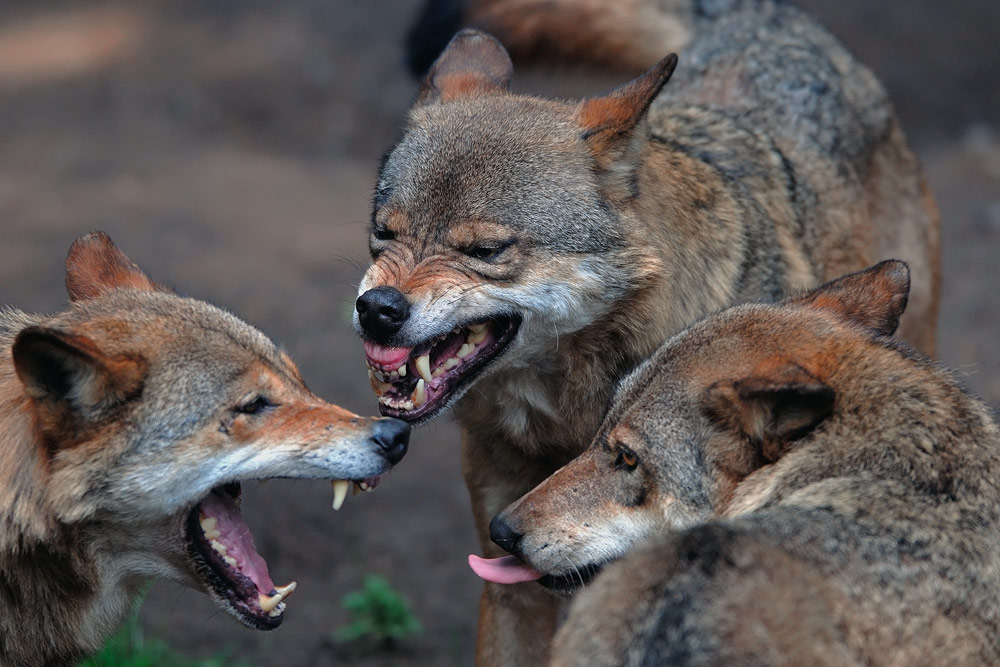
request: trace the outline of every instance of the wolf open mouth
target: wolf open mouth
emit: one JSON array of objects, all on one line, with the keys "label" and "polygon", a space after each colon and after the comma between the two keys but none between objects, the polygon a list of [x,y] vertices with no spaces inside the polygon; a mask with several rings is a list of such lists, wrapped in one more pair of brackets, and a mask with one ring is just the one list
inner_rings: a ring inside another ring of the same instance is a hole
[{"label": "wolf open mouth", "polygon": [[[275,586],[270,576],[266,562],[256,551],[252,534],[240,511],[241,483],[233,482],[216,488],[188,513],[185,523],[185,540],[189,556],[207,589],[242,622],[249,627],[264,630],[274,629],[280,625],[286,605],[284,601],[298,586],[294,581],[285,586]],[[336,479],[333,483],[334,494],[333,509],[339,509],[352,482]],[[379,477],[353,481],[356,491],[370,491],[378,485]]]},{"label": "wolf open mouth", "polygon": [[515,316],[502,316],[459,326],[411,348],[390,347],[366,342],[365,347],[371,384],[379,400],[382,414],[412,422],[427,419],[446,406],[451,398],[506,349],[517,333],[521,320]]}]

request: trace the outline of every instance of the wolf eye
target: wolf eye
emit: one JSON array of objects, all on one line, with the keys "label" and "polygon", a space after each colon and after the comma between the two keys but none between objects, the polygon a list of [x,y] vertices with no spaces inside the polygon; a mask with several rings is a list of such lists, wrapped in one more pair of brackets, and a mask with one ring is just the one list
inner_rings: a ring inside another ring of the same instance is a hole
[{"label": "wolf eye", "polygon": [[639,457],[630,449],[624,446],[620,446],[615,462],[615,467],[618,469],[624,469],[630,471],[635,469],[639,462]]},{"label": "wolf eye", "polygon": [[396,236],[395,232],[383,226],[374,226],[372,233],[375,239],[384,241],[389,240],[393,240]]},{"label": "wolf eye", "polygon": [[463,251],[467,256],[483,261],[490,261],[496,258],[515,242],[511,241],[499,242],[500,243],[471,246]]},{"label": "wolf eye", "polygon": [[234,412],[241,414],[246,414],[250,415],[257,414],[268,408],[274,407],[278,405],[262,395],[258,395],[250,400],[235,407]]}]

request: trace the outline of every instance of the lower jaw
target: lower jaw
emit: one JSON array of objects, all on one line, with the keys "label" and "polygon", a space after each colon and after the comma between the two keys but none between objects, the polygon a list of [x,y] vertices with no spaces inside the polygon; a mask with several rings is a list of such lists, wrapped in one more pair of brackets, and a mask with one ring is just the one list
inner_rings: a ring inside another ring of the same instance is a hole
[{"label": "lower jaw", "polygon": [[545,575],[536,581],[552,593],[565,597],[569,597],[581,590],[592,581],[595,576],[601,571],[603,565],[589,565],[573,573],[562,575]]}]

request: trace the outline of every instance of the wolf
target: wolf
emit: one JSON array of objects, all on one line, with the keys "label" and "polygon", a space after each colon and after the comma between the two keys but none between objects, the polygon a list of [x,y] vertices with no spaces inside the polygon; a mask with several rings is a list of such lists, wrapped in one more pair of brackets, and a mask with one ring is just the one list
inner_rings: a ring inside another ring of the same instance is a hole
[{"label": "wolf", "polygon": [[[911,264],[914,277],[901,335],[927,353],[933,352],[939,276],[938,218],[931,196],[880,83],[835,38],[795,6],[769,0],[664,2],[662,10],[685,6],[692,34],[678,57],[667,56],[634,79],[607,94],[569,103],[509,92],[512,61],[499,40],[471,28],[458,32],[423,80],[401,139],[385,158],[375,188],[369,243],[373,262],[360,282],[355,317],[382,414],[418,424],[454,406],[463,435],[463,468],[482,547],[493,551],[487,526],[494,515],[583,451],[598,429],[616,384],[683,326],[734,302],[781,297],[894,256]],[[558,614],[558,603],[538,587],[502,588],[487,584],[480,610],[478,664],[541,664]],[[541,3],[555,9],[572,3]]]},{"label": "wolf", "polygon": [[34,315],[10,308],[0,309],[0,607],[0,664],[7,666],[69,665],[100,647],[102,640],[124,619],[149,577],[169,579],[203,591],[246,626],[268,631],[282,623],[287,597],[296,585],[275,586],[239,509],[242,482],[277,477],[333,480],[336,509],[352,481],[367,489],[403,457],[408,447],[409,425],[392,418],[361,418],[310,393],[292,360],[259,331],[218,307],[177,295],[152,281],[102,232],[76,239],[65,263],[70,306],[58,315]]},{"label": "wolf", "polygon": [[470,560],[475,569],[495,582],[534,580],[567,595],[594,581],[576,596],[555,641],[551,665],[979,665],[1000,663],[1000,621],[995,596],[1000,580],[1000,427],[992,410],[966,392],[954,375],[891,336],[907,301],[908,272],[903,262],[889,261],[779,302],[738,305],[705,319],[678,334],[623,381],[605,420],[587,451],[493,519],[492,537],[514,556],[496,561]]}]

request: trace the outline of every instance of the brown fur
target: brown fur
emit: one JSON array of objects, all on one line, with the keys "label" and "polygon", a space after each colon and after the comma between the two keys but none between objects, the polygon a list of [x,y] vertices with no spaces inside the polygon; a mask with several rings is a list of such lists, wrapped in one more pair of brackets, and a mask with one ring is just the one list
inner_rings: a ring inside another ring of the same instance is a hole
[{"label": "brown fur", "polygon": [[[381,419],[364,419],[320,399],[307,390],[291,360],[258,331],[227,313],[205,303],[174,295],[152,282],[102,233],[77,239],[68,257],[66,281],[72,304],[56,315],[30,315],[13,309],[0,310],[0,588],[0,662],[4,667],[71,664],[96,649],[126,616],[144,582],[152,576],[172,579],[208,593],[249,626],[276,628],[280,615],[254,625],[236,611],[231,601],[205,581],[204,568],[191,557],[185,524],[194,507],[221,485],[271,476],[358,480],[383,473],[392,465],[373,438]],[[256,411],[253,402],[266,397],[266,405]]]},{"label": "brown fur", "polygon": [[[438,407],[416,416],[383,405],[383,413],[421,421],[453,403],[463,430],[464,470],[484,551],[496,554],[486,528],[493,515],[574,456],[594,437],[616,383],[684,325],[737,301],[778,298],[888,257],[902,258],[914,268],[909,306],[899,334],[926,353],[933,353],[939,274],[938,215],[881,85],[832,36],[796,7],[766,0],[693,1],[621,5],[674,18],[691,30],[676,66],[670,56],[612,93],[576,103],[508,93],[504,47],[486,35],[469,30],[459,33],[427,74],[403,137],[387,158],[376,187],[371,245],[374,262],[358,289],[362,299],[374,288],[394,288],[409,306],[408,315],[393,334],[358,328],[371,343],[415,349],[456,327],[516,315],[522,319],[515,341],[475,380],[463,381]],[[556,617],[555,602],[529,587],[500,590],[487,584],[480,627],[479,664],[540,663],[549,640],[535,619]],[[501,2],[479,4],[505,24],[536,21],[532,34],[560,33],[597,11],[595,4],[539,3],[537,13],[500,12]],[[457,95],[449,82],[462,70],[484,84]],[[534,612],[498,612],[497,604]]]},{"label": "brown fur", "polygon": [[906,305],[908,274],[900,262],[887,262],[774,305],[741,305],[705,319],[675,337],[624,381],[591,448],[502,513],[496,520],[517,537],[516,553],[549,577],[546,584],[573,591],[596,568],[622,557],[577,597],[555,643],[553,665],[866,664],[993,664],[1000,660],[1000,624],[992,591],[1000,584],[1000,487],[1000,430],[990,409],[964,392],[951,374],[890,338]]}]

